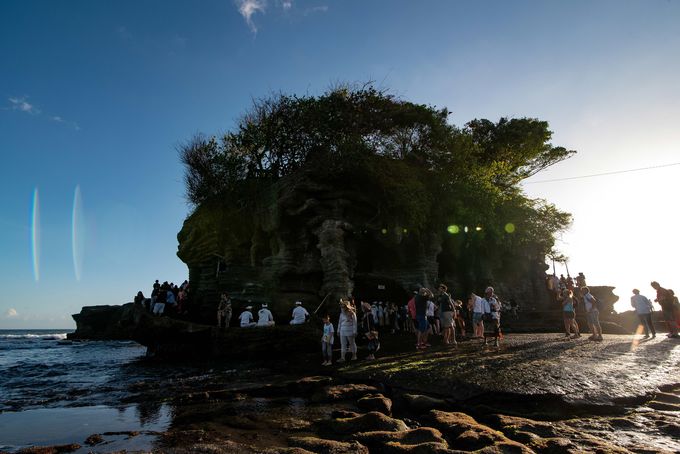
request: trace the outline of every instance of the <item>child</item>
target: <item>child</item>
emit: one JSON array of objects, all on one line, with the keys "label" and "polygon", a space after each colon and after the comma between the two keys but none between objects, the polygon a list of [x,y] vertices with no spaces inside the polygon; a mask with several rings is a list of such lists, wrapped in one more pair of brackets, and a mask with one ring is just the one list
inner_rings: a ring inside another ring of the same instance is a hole
[{"label": "child", "polygon": [[367,359],[371,360],[375,359],[375,353],[379,350],[380,346],[378,331],[372,330],[366,334],[368,341],[367,347],[369,352]]},{"label": "child", "polygon": [[322,365],[327,366],[332,364],[332,347],[334,339],[334,328],[330,320],[330,318],[327,314],[323,319],[324,323],[323,330],[323,335],[321,340],[322,346],[322,353],[324,361],[323,361]]}]

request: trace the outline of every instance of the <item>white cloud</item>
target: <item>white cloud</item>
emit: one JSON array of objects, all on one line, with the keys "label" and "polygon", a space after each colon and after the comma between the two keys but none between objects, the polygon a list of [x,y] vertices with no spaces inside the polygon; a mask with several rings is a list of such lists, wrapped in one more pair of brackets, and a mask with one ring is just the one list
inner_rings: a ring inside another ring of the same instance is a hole
[{"label": "white cloud", "polygon": [[329,7],[325,5],[321,5],[323,6],[316,6],[305,10],[304,13],[305,16],[316,13],[324,13],[328,11]]},{"label": "white cloud", "polygon": [[282,0],[281,5],[281,7],[285,10],[289,10],[292,8],[293,4],[292,0]]},{"label": "white cloud", "polygon": [[5,312],[5,316],[6,318],[10,318],[17,317],[18,315],[17,309],[11,308]]},{"label": "white cloud", "polygon": [[26,101],[26,98],[19,98],[11,97],[7,99],[9,100],[11,106],[10,106],[12,110],[17,110],[31,114],[39,114],[41,111],[31,104]]},{"label": "white cloud", "polygon": [[246,22],[250,28],[254,33],[257,32],[257,28],[255,24],[252,19],[254,14],[258,13],[264,13],[266,9],[266,0],[235,0],[238,8],[239,13],[243,16]]}]

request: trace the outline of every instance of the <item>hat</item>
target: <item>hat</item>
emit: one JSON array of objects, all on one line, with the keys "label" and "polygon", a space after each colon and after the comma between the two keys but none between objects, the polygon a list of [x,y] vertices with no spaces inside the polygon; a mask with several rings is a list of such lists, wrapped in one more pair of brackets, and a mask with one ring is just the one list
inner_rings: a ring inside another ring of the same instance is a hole
[{"label": "hat", "polygon": [[297,301],[296,300],[295,305],[302,305],[302,302],[301,301]]},{"label": "hat", "polygon": [[245,309],[247,310],[251,310],[252,308],[252,307],[250,304],[248,307],[247,305]]},{"label": "hat", "polygon": [[267,303],[262,303],[261,306],[262,308],[266,308],[268,307]]},{"label": "hat", "polygon": [[489,292],[493,293],[494,291],[493,287],[490,286],[486,288],[485,293],[489,293]]}]

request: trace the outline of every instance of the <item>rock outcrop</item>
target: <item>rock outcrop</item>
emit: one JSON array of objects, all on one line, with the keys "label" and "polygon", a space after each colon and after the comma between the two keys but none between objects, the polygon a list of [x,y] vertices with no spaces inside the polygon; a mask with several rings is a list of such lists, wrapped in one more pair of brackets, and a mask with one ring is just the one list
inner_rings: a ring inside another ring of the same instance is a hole
[{"label": "rock outcrop", "polygon": [[188,358],[209,357],[254,358],[263,353],[270,355],[315,352],[318,347],[317,342],[321,335],[319,330],[312,324],[275,326],[263,328],[235,328],[223,329],[212,326],[195,323],[177,318],[152,316],[141,304],[129,303],[122,306],[96,306],[84,307],[80,314],[73,314],[77,327],[75,332],[68,335],[69,339],[111,340],[116,339],[134,340],[147,347],[147,355],[165,358]]},{"label": "rock outcrop", "polygon": [[409,232],[398,220],[380,221],[381,206],[369,189],[343,187],[342,182],[321,181],[310,171],[291,178],[283,178],[258,197],[256,210],[235,212],[215,204],[200,206],[186,220],[179,235],[178,257],[188,265],[193,298],[192,317],[196,320],[212,320],[220,291],[229,291],[236,313],[249,302],[267,302],[276,319],[289,318],[294,301],[301,300],[310,307],[315,307],[327,296],[326,302],[318,314],[337,313],[337,298],[354,295],[368,301],[377,300],[405,303],[413,289],[423,285],[432,287],[442,281],[452,284],[454,296],[462,298],[468,292],[492,283],[506,300],[513,299],[541,307],[548,305],[549,296],[544,283],[546,265],[541,254],[528,248],[510,266],[476,257],[469,270],[461,268],[461,257],[454,257],[443,246],[453,237],[444,230]]}]

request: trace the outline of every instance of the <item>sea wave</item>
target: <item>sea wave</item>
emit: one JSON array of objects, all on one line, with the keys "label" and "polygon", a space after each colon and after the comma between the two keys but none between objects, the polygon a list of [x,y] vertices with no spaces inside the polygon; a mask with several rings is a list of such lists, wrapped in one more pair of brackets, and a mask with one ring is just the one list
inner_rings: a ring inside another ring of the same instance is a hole
[{"label": "sea wave", "polygon": [[63,340],[67,338],[67,333],[61,333],[39,334],[32,334],[28,333],[26,334],[0,334],[0,339],[29,339],[52,340]]}]

